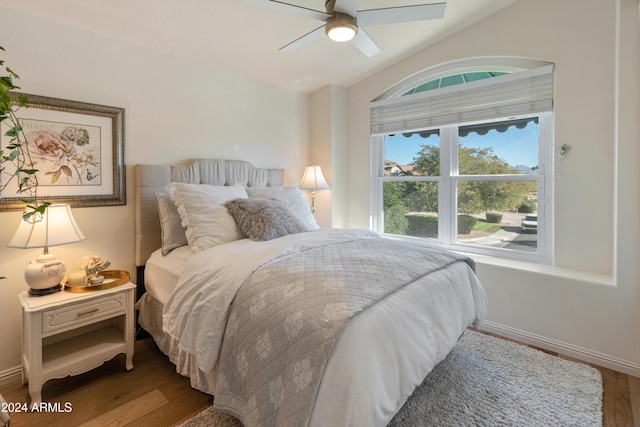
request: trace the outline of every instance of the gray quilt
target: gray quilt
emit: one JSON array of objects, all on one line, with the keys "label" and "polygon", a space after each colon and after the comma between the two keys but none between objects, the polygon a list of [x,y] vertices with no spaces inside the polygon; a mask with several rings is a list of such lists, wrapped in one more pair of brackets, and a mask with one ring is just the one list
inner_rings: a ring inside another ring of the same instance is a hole
[{"label": "gray quilt", "polygon": [[235,298],[228,321],[219,361],[214,407],[235,414],[246,426],[307,426],[326,363],[336,340],[347,321],[361,311],[418,279],[458,261],[465,261],[475,270],[474,262],[469,258],[456,254],[383,238],[367,238],[313,248],[302,252],[277,257],[260,266],[239,289]]}]

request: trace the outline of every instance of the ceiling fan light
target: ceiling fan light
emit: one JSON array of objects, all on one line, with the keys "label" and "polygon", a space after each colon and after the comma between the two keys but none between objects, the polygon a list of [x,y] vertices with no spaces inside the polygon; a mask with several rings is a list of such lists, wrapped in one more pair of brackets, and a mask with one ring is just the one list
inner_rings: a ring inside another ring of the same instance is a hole
[{"label": "ceiling fan light", "polygon": [[355,36],[356,32],[353,28],[349,27],[335,27],[328,31],[328,35],[333,41],[342,42],[351,40]]},{"label": "ceiling fan light", "polygon": [[355,18],[343,13],[336,13],[334,17],[327,21],[325,31],[329,38],[338,42],[350,41],[357,33],[358,29]]}]

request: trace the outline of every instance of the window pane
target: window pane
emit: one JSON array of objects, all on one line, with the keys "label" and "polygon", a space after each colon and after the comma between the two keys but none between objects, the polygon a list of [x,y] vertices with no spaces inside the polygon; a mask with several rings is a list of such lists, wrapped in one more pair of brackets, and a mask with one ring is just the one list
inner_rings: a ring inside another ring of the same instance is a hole
[{"label": "window pane", "polygon": [[383,215],[384,225],[383,229],[385,233],[428,238],[438,238],[438,182],[418,182],[414,181],[406,182],[393,181],[383,183],[383,198],[384,202]]},{"label": "window pane", "polygon": [[459,128],[459,175],[486,174],[538,174],[538,118],[526,118],[500,122],[463,126]]},{"label": "window pane", "polygon": [[458,230],[457,241],[461,243],[492,247],[496,247],[520,251],[537,252],[537,183],[533,181],[464,181],[458,183],[457,191],[458,197]]},{"label": "window pane", "polygon": [[464,83],[463,76],[459,74],[457,75],[447,76],[442,78],[441,81],[441,87],[444,87],[456,85]]},{"label": "window pane", "polygon": [[472,72],[470,73],[464,73],[464,78],[466,82],[470,82],[480,80],[487,78],[495,77],[501,75],[508,74],[504,72]]},{"label": "window pane", "polygon": [[429,131],[390,135],[385,136],[384,147],[384,171],[385,176],[440,176],[440,141],[439,130],[434,131]]}]

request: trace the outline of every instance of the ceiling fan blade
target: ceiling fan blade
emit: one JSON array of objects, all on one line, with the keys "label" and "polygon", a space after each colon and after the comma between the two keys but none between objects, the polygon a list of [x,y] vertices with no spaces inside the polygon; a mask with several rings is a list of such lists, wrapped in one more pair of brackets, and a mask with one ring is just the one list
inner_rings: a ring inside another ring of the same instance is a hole
[{"label": "ceiling fan blade", "polygon": [[371,57],[381,52],[381,49],[377,45],[366,32],[363,28],[359,28],[357,33],[355,37],[351,41],[352,44],[368,57]]},{"label": "ceiling fan blade", "polygon": [[279,49],[281,51],[290,51],[295,49],[314,40],[324,37],[325,32],[324,30],[325,26],[323,25],[308,33],[295,40]]},{"label": "ceiling fan blade", "polygon": [[431,4],[408,6],[366,10],[358,12],[357,17],[358,25],[363,26],[398,23],[442,18],[444,14],[446,3],[435,3]]},{"label": "ceiling fan blade", "polygon": [[361,0],[335,0],[334,11],[337,12],[344,13],[350,16],[356,16]]},{"label": "ceiling fan blade", "polygon": [[273,0],[243,0],[248,3],[251,3],[273,9],[295,14],[301,16],[324,21],[334,15],[325,12],[307,8],[282,2]]}]

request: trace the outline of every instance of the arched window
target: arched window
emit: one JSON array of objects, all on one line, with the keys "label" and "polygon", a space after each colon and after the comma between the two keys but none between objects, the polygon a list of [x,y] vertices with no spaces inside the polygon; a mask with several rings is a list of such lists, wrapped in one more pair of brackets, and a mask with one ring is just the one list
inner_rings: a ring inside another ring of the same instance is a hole
[{"label": "arched window", "polygon": [[436,78],[427,82],[418,85],[401,95],[403,96],[426,91],[462,84],[494,77],[506,74],[509,74],[506,72],[492,71],[476,71],[472,72],[463,72]]},{"label": "arched window", "polygon": [[483,58],[446,64],[423,71],[396,85],[371,104],[372,166],[376,178],[372,180],[372,210],[373,226],[378,232],[427,242],[451,249],[530,260],[550,261],[551,231],[553,65],[535,61]]}]

